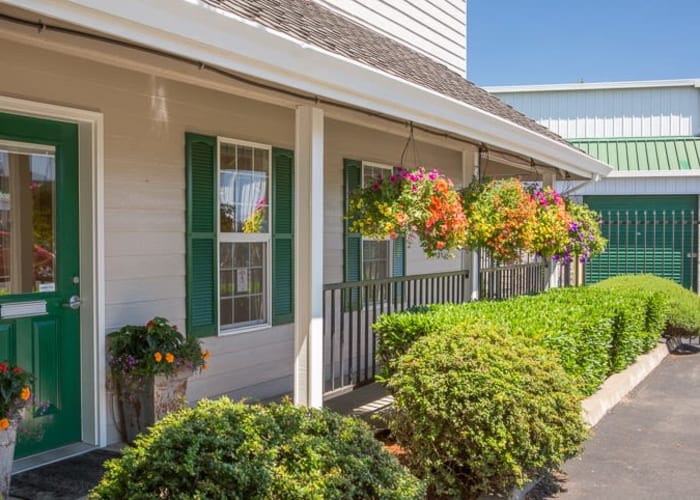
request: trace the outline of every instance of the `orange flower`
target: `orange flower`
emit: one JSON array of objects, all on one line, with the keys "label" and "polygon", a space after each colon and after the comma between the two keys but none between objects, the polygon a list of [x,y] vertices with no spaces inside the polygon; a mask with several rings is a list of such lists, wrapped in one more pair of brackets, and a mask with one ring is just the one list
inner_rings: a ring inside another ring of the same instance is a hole
[{"label": "orange flower", "polygon": [[10,425],[9,419],[7,418],[3,418],[1,419],[0,420],[0,430],[6,430]]},{"label": "orange flower", "polygon": [[154,354],[154,358],[157,363],[159,363],[161,362],[163,357],[161,353],[159,352],[155,352]]},{"label": "orange flower", "polygon": [[202,353],[202,357],[205,361],[209,359],[210,357],[210,352],[207,350],[203,350]]},{"label": "orange flower", "polygon": [[149,320],[146,325],[147,330],[148,329],[152,329],[151,328],[155,327],[155,322],[153,320]]},{"label": "orange flower", "polygon": [[23,387],[20,394],[20,399],[24,400],[25,401],[29,399],[31,395],[31,392],[29,387]]},{"label": "orange flower", "polygon": [[208,369],[208,365],[206,364],[205,363],[202,367],[203,370],[207,370]]},{"label": "orange flower", "polygon": [[173,363],[175,359],[175,357],[171,352],[170,354],[169,352],[165,354],[165,361],[168,363]]}]

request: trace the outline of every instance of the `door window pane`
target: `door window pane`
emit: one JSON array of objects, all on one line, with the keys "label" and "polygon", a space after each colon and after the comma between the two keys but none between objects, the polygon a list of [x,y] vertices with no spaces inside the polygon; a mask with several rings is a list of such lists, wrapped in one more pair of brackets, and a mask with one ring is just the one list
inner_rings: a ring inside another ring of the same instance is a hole
[{"label": "door window pane", "polygon": [[362,258],[363,270],[363,280],[381,279],[390,277],[390,240],[377,241],[369,240],[363,240],[363,254]]},{"label": "door window pane", "polygon": [[0,141],[0,294],[12,294],[54,291],[56,270],[56,194],[55,147],[5,142]]}]

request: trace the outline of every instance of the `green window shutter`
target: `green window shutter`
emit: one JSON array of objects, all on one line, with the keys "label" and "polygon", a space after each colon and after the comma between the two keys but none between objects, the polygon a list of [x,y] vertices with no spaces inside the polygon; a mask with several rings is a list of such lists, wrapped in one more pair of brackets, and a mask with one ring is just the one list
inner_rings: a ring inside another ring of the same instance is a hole
[{"label": "green window shutter", "polygon": [[396,277],[405,276],[405,269],[406,257],[405,252],[406,246],[406,242],[404,237],[399,237],[393,241],[392,256],[392,276]]},{"label": "green window shutter", "polygon": [[217,208],[216,190],[217,182],[217,139],[213,137],[187,133],[186,138],[187,204],[186,236],[187,242],[187,334],[199,337],[214,336],[218,334],[218,315],[217,238],[218,233],[216,212]]},{"label": "green window shutter", "polygon": [[272,208],[273,212],[272,221],[272,325],[294,322],[294,255],[293,251],[294,213],[294,160],[293,151],[273,148],[272,153]]},{"label": "green window shutter", "polygon": [[[361,251],[362,247],[362,237],[359,233],[349,232],[351,221],[344,219],[344,282],[360,281],[362,277]],[[360,161],[348,159],[344,159],[344,214],[348,213],[350,195],[353,191],[361,186],[362,165]]]},{"label": "green window shutter", "polygon": [[[361,260],[362,250],[362,238],[361,234],[349,231],[351,221],[344,218],[343,222],[344,232],[343,259],[343,272],[344,282],[354,282],[362,280],[362,264]],[[353,191],[361,186],[362,180],[362,163],[356,160],[344,159],[344,215],[348,213],[350,195]],[[343,306],[346,311],[351,310],[357,310],[360,306],[360,300],[359,289],[350,289],[343,292]]]}]

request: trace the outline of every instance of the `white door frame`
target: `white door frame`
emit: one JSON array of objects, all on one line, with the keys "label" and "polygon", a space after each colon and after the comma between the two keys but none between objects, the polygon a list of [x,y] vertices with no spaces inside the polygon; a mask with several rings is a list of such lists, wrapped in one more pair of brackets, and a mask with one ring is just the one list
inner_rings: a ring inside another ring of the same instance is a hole
[{"label": "white door frame", "polygon": [[104,259],[104,134],[102,113],[14,98],[0,95],[0,112],[76,123],[78,127],[79,156],[80,264],[81,294],[82,301],[80,322],[81,396],[82,441],[88,445],[107,446],[107,405],[105,339]]}]

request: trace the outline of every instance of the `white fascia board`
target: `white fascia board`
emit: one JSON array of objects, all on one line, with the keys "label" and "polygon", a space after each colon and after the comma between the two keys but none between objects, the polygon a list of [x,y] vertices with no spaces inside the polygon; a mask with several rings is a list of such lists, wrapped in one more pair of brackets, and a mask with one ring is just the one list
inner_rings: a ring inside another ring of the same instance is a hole
[{"label": "white fascia board", "polygon": [[643,178],[687,178],[700,177],[700,170],[685,170],[681,171],[612,171],[606,178],[628,178],[632,179]]},{"label": "white fascia board", "polygon": [[629,89],[655,88],[668,87],[700,87],[700,79],[677,79],[675,80],[624,81],[622,82],[603,82],[587,83],[553,84],[515,85],[489,86],[482,87],[487,91],[496,95],[510,93],[545,92],[561,91],[594,90]]},{"label": "white fascia board", "polygon": [[612,168],[578,150],[470,105],[390,75],[368,66],[295,39],[240,17],[198,3],[194,0],[122,0],[115,2],[100,0],[3,0],[9,4],[140,44],[315,95],[424,125],[523,155],[583,177],[607,176]]}]

